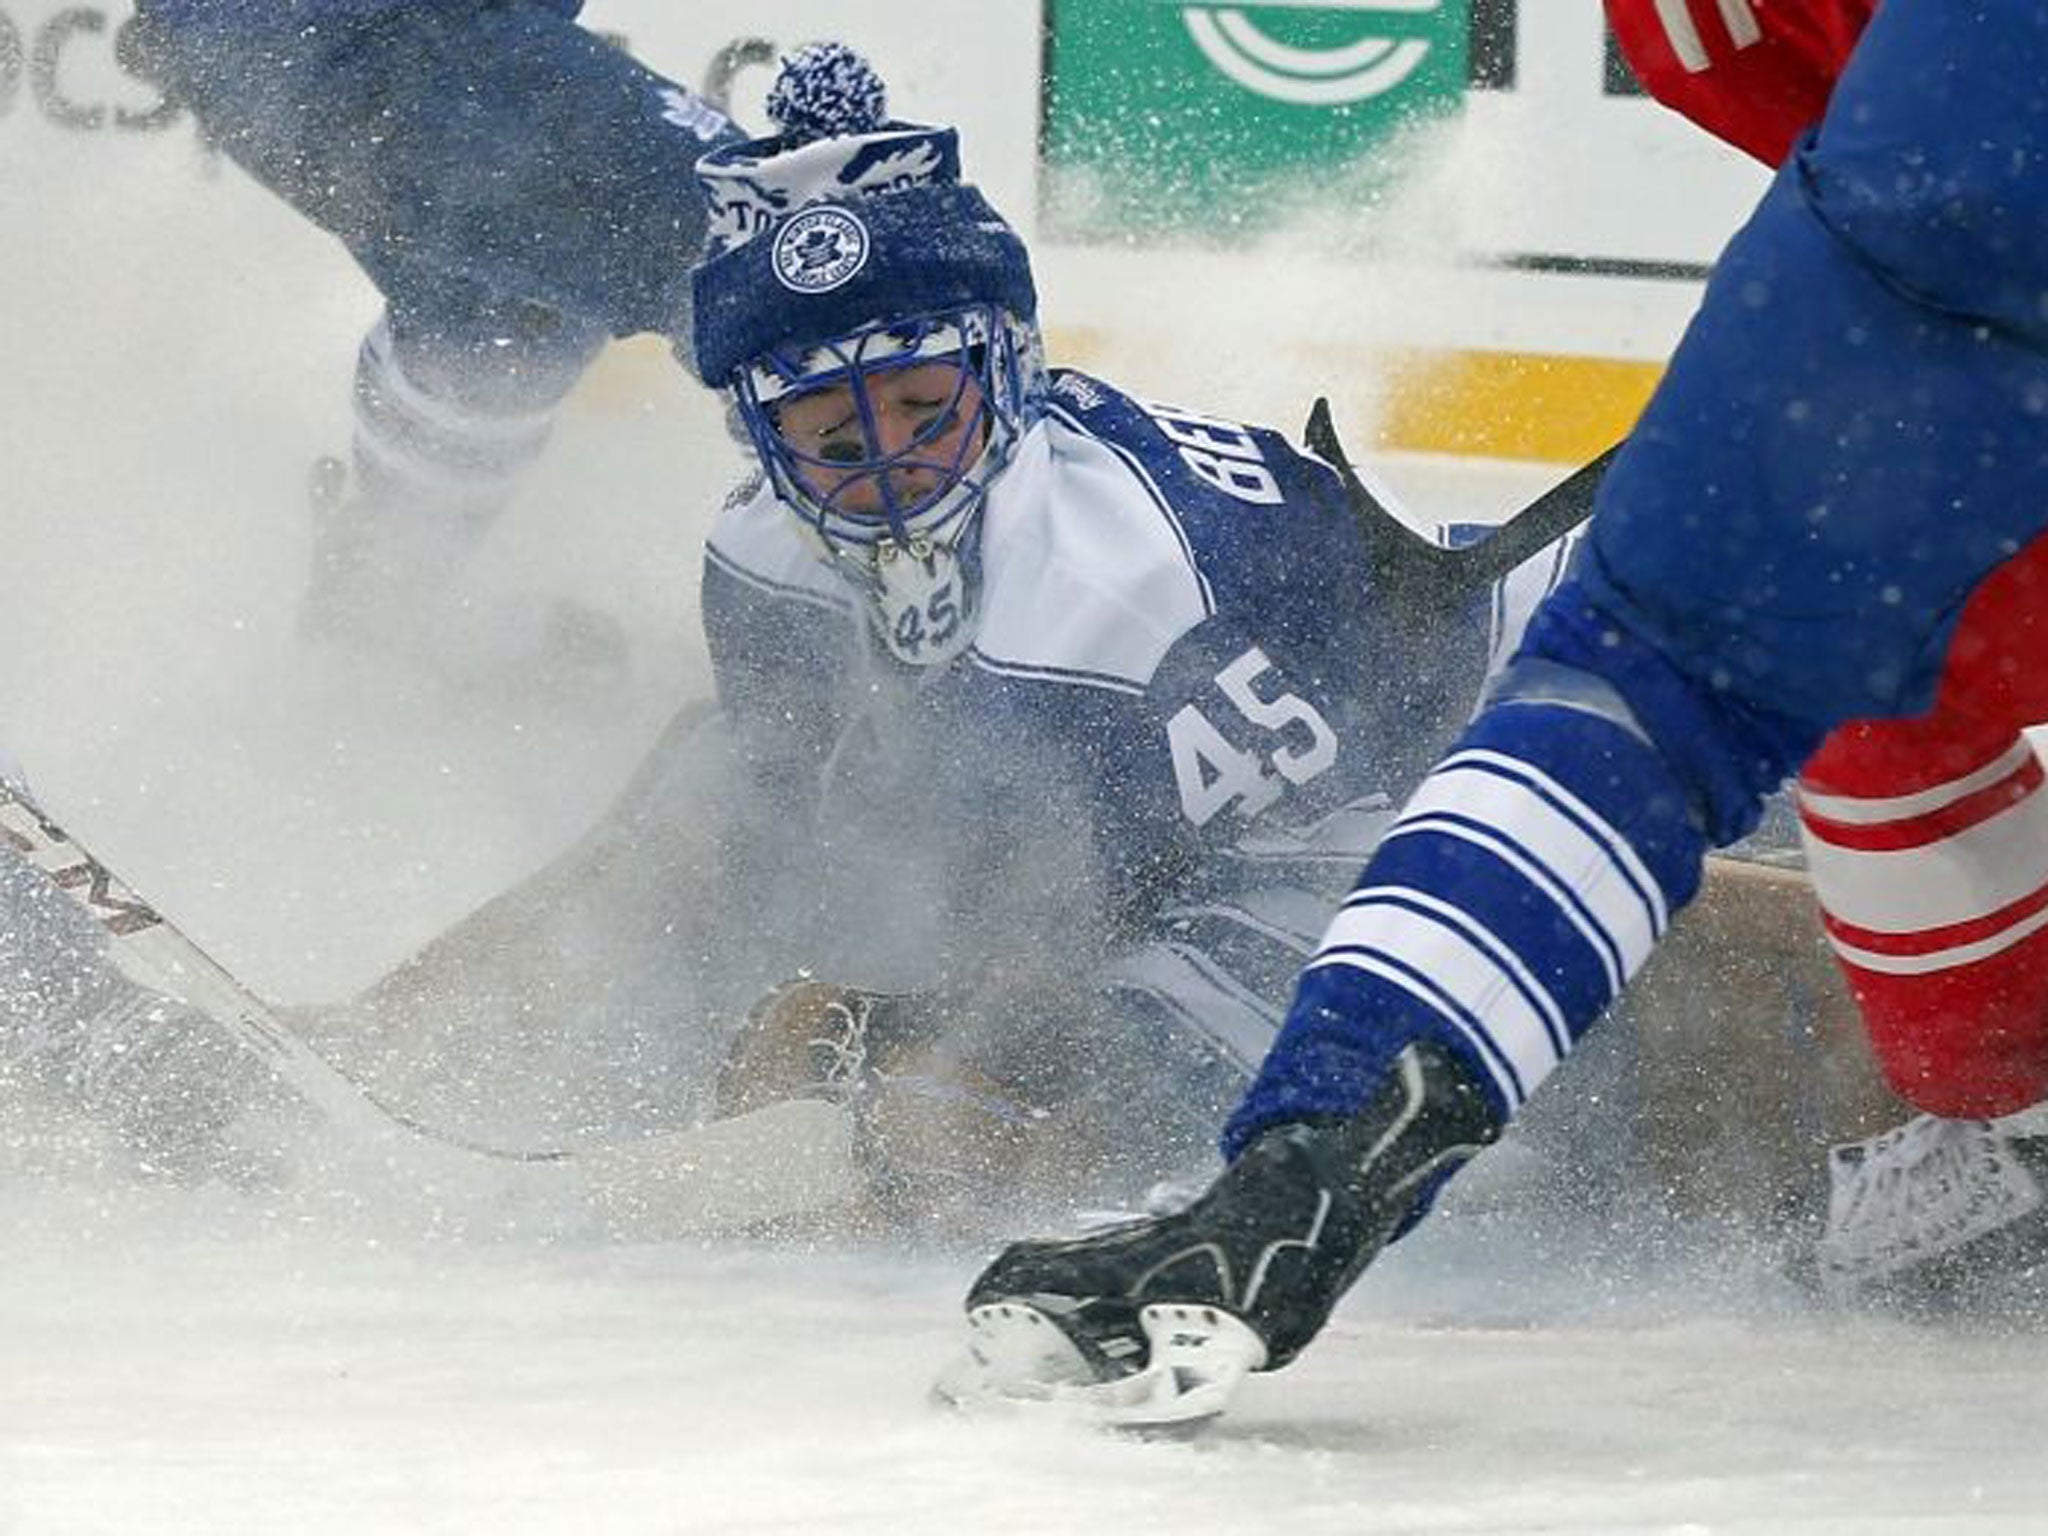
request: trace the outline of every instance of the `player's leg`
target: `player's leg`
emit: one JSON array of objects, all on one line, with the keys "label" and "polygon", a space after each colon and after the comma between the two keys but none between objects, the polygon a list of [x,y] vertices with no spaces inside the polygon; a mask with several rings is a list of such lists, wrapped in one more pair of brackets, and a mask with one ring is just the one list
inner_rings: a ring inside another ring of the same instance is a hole
[{"label": "player's leg", "polygon": [[685,334],[691,261],[706,220],[691,168],[700,154],[734,132],[725,118],[687,88],[655,73],[540,0],[450,0],[446,4],[373,7],[359,13],[281,3],[260,10],[227,0],[141,0],[139,50],[198,119],[210,138],[255,177],[336,237],[381,281],[393,262],[462,275],[486,293],[601,321],[612,334]]},{"label": "player's leg", "polygon": [[1830,1205],[1820,1253],[1822,1278],[1841,1295],[1878,1295],[1912,1305],[1996,1304],[2004,1276],[2037,1261],[2048,1236],[2042,1216],[2048,1156],[2040,1099],[2048,1092],[2048,801],[2041,764],[2020,727],[2048,718],[2048,678],[2032,662],[2048,612],[2048,542],[2038,541],[1979,587],[1956,629],[1935,709],[1911,720],[1854,722],[1835,733],[1803,771],[1800,795],[1809,862],[1830,940],[1857,1001],[1874,1053],[1898,1093],[1927,1112],[1879,1136],[1837,1147],[1829,1160]]},{"label": "player's leg", "polygon": [[[2048,697],[2032,677],[2048,554],[2010,525],[2001,531],[2011,558],[1972,594],[1952,637],[1933,712],[1909,720],[1858,724],[1838,733],[1809,766],[1803,794],[1816,887],[1882,1066],[1901,1094],[1942,1116],[2007,1116],[1999,1120],[1919,1118],[1884,1136],[1840,1148],[1830,1164],[1831,1201],[1822,1272],[1841,1288],[1951,1295],[2040,1250],[2043,1161],[2030,1108],[2048,1085],[2048,944],[2040,932],[2048,891],[2048,798],[2040,793],[2040,769],[2018,728],[2048,717]],[[2043,225],[2034,169],[2003,159],[2001,116],[2026,138],[2027,110],[2000,95],[2014,83],[1995,79],[1981,99],[1967,72],[1922,71],[1916,87],[1969,127],[1931,160],[1915,136],[1885,132],[1877,75],[1908,75],[1941,24],[1895,6],[1847,78],[1809,169],[1810,194],[1832,232],[1875,269],[1937,310],[1983,317],[1987,347],[2009,336],[2039,346]],[[1921,472],[1940,475],[1959,452],[2000,474],[2026,468],[2025,444],[1994,430],[1981,439],[1959,430],[1947,459],[1930,440]],[[1929,516],[1922,536],[1895,544],[1905,566],[1940,562],[1931,544],[1971,525]],[[2002,41],[2021,50],[2038,44],[2040,16],[1994,7]],[[2022,474],[2014,489],[2019,512],[2038,505],[2039,493]],[[1910,600],[1910,584],[1869,593],[1880,603]],[[1982,502],[1949,509],[1977,519]]]},{"label": "player's leg", "polygon": [[2039,540],[1977,589],[1957,629],[1935,708],[1903,720],[1854,722],[1833,734],[1801,775],[1800,799],[1811,872],[1832,942],[1864,1014],[1873,1045],[1896,1091],[1922,1109],[1949,1116],[1996,1116],[2014,1112],[2048,1095],[2048,803],[2042,766],[2020,728],[2048,716],[2048,681],[2034,664],[2038,631],[2048,618],[2048,542]]},{"label": "player's leg", "polygon": [[[1845,241],[1810,190],[1818,178],[1841,196],[1861,173],[1873,201],[1882,196],[1862,120],[1838,135],[1834,112],[1725,253],[1667,377],[1613,468],[1572,580],[1544,607],[1502,689],[1384,843],[1306,976],[1289,1026],[1230,1134],[1235,1147],[1269,1124],[1361,1103],[1405,1039],[1435,1037],[1474,1067],[1502,1113],[1511,1112],[1614,996],[1694,889],[1703,850],[1747,832],[1766,794],[1846,716],[1908,713],[1931,702],[1954,623],[1974,587],[2035,537],[2048,517],[2048,440],[2038,428],[2048,384],[2048,336],[2001,282],[1956,282],[1950,297],[2004,307],[1991,325],[1919,299],[1937,280],[1873,213],[1857,215],[1893,268]],[[1880,71],[1837,104],[1854,116],[1873,94],[1888,103],[1871,113],[1952,174],[1950,204],[1910,187],[1893,205],[1893,223],[1927,231],[1944,262],[1965,260],[1946,221],[1949,208],[2048,208],[2048,153],[1985,160],[1979,138],[2048,147],[2048,107],[2013,58],[2048,58],[2048,17],[2017,1],[1963,12],[1925,0],[1885,5],[1869,36]],[[1998,271],[2031,239],[2037,272],[2048,273],[2038,230],[2016,237],[1992,220],[1977,271]],[[1470,977],[1463,994],[1435,995],[1419,978]],[[1938,54],[1955,64],[1931,83],[1919,61]]]},{"label": "player's leg", "polygon": [[316,474],[314,561],[302,622],[310,633],[394,651],[417,651],[423,643],[460,667],[466,647],[458,606],[444,599],[552,436],[558,406],[607,339],[603,329],[548,308],[485,294],[471,279],[389,263],[383,283],[391,303],[357,349],[349,471],[330,461]]},{"label": "player's leg", "polygon": [[[264,15],[214,0],[143,0],[144,50],[215,141],[253,175],[344,242],[389,301],[389,313],[363,345],[357,385],[356,490],[326,522],[319,575],[361,568],[363,551],[384,550],[380,579],[423,595],[504,506],[519,471],[544,442],[556,405],[608,336],[649,330],[681,335],[687,316],[687,264],[705,219],[690,166],[728,128],[723,118],[684,88],[649,71],[540,0],[462,0],[448,5],[379,7],[351,17],[283,3]],[[327,605],[330,618],[352,607],[347,590]]]}]

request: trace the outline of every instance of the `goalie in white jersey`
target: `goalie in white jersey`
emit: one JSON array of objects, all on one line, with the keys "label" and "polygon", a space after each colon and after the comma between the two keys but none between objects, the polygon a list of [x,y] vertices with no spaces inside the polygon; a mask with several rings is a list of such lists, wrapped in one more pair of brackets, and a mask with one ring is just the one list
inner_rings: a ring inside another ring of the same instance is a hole
[{"label": "goalie in white jersey", "polygon": [[[785,988],[756,1010],[727,1067],[724,1108],[742,1109],[822,1075],[863,1100],[885,1167],[955,1181],[965,1194],[1015,1186],[1013,1162],[1049,1149],[1076,1178],[1032,1181],[1046,1192],[1187,1168],[1270,1044],[1295,974],[1393,796],[1417,775],[1475,698],[1489,647],[1482,602],[1407,601],[1375,588],[1369,542],[1336,471],[1271,432],[1134,398],[1083,374],[1043,368],[1028,259],[1019,239],[959,173],[953,131],[884,120],[880,83],[846,50],[823,46],[791,60],[769,101],[783,132],[703,159],[712,236],[695,278],[696,356],[704,381],[728,394],[765,471],[728,504],[708,540],[702,609],[722,707],[765,815],[737,889],[775,890],[785,953],[834,983]],[[943,1188],[902,1193],[926,1215]]]}]

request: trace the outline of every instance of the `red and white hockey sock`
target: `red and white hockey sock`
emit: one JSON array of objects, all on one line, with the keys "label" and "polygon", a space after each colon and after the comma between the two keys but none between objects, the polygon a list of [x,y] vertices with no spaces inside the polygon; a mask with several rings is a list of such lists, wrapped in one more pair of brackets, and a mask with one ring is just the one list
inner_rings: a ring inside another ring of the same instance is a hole
[{"label": "red and white hockey sock", "polygon": [[2041,761],[2021,735],[1937,715],[1909,721],[1855,723],[1831,736],[1799,781],[1799,806],[1814,887],[1823,907],[1826,930],[1863,1013],[1874,1048],[1894,1089],[1926,1112],[1957,1118],[1993,1117],[2018,1110],[2048,1095],[2048,804]]}]

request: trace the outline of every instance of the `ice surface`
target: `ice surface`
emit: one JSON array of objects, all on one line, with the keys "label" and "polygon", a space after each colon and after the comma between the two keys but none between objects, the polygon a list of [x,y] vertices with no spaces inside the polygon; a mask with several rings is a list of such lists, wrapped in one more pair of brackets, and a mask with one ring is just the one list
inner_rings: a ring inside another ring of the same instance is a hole
[{"label": "ice surface", "polygon": [[1143,1443],[1023,1418],[965,1423],[927,1407],[925,1385],[954,1342],[948,1322],[965,1264],[874,1253],[380,1242],[365,1232],[281,1228],[225,1203],[14,1189],[0,1307],[0,1529],[11,1532],[477,1533],[860,1532],[937,1536],[966,1532],[1828,1532],[2039,1531],[2048,1478],[2038,1451],[2044,1353],[2038,1340],[1956,1337],[1871,1323],[1820,1322],[1768,1302],[1575,1308],[1562,1319],[1440,1297],[1425,1264],[1376,1276],[1313,1353],[1284,1375],[1251,1382],[1238,1414],[1193,1443]]},{"label": "ice surface", "polygon": [[[230,1193],[146,1191],[91,1173],[12,1114],[0,1226],[0,1533],[337,1533],[1002,1532],[2012,1532],[2048,1529],[2048,1340],[1822,1316],[1778,1278],[1772,1254],[1589,1224],[1562,1233],[1468,1203],[1372,1274],[1319,1347],[1285,1375],[1253,1382],[1236,1417],[1191,1445],[1108,1438],[1027,1419],[965,1424],[925,1405],[975,1255],[604,1244],[575,1233],[431,1236],[400,1213]],[[636,670],[619,693],[575,708],[514,693],[450,696],[406,673],[307,653],[291,625],[308,539],[299,486],[309,458],[340,445],[349,356],[373,301],[338,256],[283,218],[253,239],[162,192],[145,155],[114,163],[81,135],[36,160],[51,178],[6,207],[6,349],[0,356],[0,536],[9,584],[0,612],[0,737],[24,759],[52,809],[261,990],[293,1003],[343,996],[572,837],[613,794],[670,709],[702,684],[692,625],[692,542],[731,462],[714,416],[677,383],[647,407],[581,407],[480,575],[477,600],[507,623],[549,593],[599,601],[628,624]],[[1540,483],[1538,472],[1393,466],[1401,484],[1450,515],[1494,511]],[[69,210],[42,240],[12,238],[29,203]]]}]

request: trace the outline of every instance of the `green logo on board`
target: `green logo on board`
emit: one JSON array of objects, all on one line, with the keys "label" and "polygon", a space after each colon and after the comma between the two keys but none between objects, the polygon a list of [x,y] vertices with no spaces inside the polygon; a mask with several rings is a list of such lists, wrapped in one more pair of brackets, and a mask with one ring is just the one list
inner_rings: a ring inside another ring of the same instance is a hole
[{"label": "green logo on board", "polygon": [[1044,152],[1049,172],[1047,222],[1055,230],[1100,235],[1183,233],[1202,239],[1260,228],[1281,204],[1340,178],[1349,196],[1398,174],[1385,152],[1403,128],[1457,111],[1465,90],[1468,23],[1466,0],[1242,0],[1235,4],[1187,4],[1177,0],[1051,0]]}]

